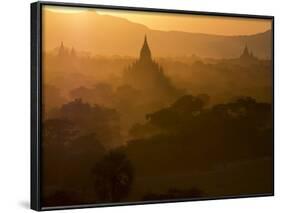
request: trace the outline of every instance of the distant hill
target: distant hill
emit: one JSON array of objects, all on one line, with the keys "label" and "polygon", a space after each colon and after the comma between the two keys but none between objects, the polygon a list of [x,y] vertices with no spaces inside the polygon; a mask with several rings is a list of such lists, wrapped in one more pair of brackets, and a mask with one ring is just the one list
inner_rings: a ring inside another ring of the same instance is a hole
[{"label": "distant hill", "polygon": [[143,40],[144,34],[147,35],[149,44],[154,57],[175,57],[188,56],[194,54],[201,57],[222,58],[231,58],[238,57],[247,43],[249,49],[253,51],[254,55],[260,58],[271,58],[271,30],[258,34],[247,36],[225,36],[183,32],[175,31],[167,31],[153,30],[143,25],[131,22],[123,18],[106,15],[101,15],[94,12],[78,13],[71,14],[65,13],[58,13],[46,10],[43,15],[43,20],[49,20],[44,24],[43,31],[45,33],[44,42],[46,50],[50,50],[58,46],[62,40],[68,46],[73,46],[78,49],[89,51],[94,55],[115,55],[138,56]]}]

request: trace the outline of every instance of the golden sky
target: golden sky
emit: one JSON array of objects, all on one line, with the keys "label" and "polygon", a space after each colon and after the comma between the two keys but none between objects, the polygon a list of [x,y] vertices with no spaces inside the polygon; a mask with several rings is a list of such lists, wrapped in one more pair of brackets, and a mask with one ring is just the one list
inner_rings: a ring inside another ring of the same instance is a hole
[{"label": "golden sky", "polygon": [[267,20],[248,18],[238,18],[224,17],[208,16],[196,15],[178,14],[149,12],[129,11],[120,10],[88,9],[81,8],[63,7],[54,7],[48,6],[46,9],[58,12],[65,13],[83,13],[91,11],[94,11],[100,14],[114,16],[124,18],[132,22],[143,24],[151,29],[167,31],[183,31],[187,32],[200,33],[222,35],[249,35],[259,33],[271,29],[271,21]]}]

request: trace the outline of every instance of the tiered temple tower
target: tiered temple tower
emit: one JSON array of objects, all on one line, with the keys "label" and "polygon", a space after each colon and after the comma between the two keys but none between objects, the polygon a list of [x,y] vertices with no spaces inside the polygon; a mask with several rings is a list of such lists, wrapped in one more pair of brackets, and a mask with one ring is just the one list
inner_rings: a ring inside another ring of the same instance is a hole
[{"label": "tiered temple tower", "polygon": [[173,86],[168,77],[164,75],[163,69],[160,65],[153,60],[150,48],[148,42],[146,35],[144,38],[144,42],[142,46],[140,51],[139,58],[126,69],[125,69],[123,77],[124,81],[123,83],[129,85],[134,88],[148,93],[149,95],[153,96],[153,94],[160,96],[176,96],[177,90]]}]

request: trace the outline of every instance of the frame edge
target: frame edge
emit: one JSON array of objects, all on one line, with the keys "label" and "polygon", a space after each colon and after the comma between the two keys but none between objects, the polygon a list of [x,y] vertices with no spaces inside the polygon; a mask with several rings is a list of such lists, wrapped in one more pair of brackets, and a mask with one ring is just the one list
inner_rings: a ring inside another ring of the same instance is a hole
[{"label": "frame edge", "polygon": [[30,75],[31,79],[31,164],[30,162],[31,167],[30,200],[30,208],[37,211],[41,211],[40,192],[40,138],[39,134],[40,122],[40,69],[40,25],[41,21],[40,12],[40,2],[31,3],[30,7],[31,23],[30,22],[31,30],[30,38],[31,40],[31,71]]}]

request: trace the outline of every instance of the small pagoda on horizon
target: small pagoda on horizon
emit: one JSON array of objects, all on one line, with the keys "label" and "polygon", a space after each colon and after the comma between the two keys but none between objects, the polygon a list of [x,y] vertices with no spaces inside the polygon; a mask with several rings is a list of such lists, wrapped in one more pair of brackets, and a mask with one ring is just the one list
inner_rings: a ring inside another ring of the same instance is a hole
[{"label": "small pagoda on horizon", "polygon": [[245,60],[243,61],[255,60],[257,59],[254,55],[252,51],[248,49],[247,43],[244,48],[243,52],[240,56],[240,59]]}]

